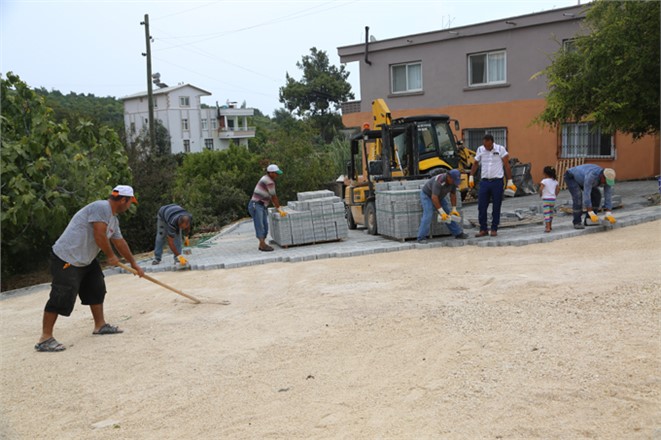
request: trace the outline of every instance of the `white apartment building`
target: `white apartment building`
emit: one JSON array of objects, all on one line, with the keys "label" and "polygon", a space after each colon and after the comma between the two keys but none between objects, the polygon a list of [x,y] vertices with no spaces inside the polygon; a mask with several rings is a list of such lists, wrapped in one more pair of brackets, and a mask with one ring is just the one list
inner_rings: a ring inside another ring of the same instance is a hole
[{"label": "white apartment building", "polygon": [[[235,102],[213,108],[201,108],[201,96],[211,96],[210,92],[188,84],[181,84],[176,86],[153,89],[154,118],[162,123],[169,133],[171,140],[171,153],[201,152],[205,149],[216,150],[227,149],[233,140],[243,146],[248,146],[248,139],[255,136],[255,128],[248,126],[248,117],[254,116],[254,108],[237,108]],[[128,141],[134,140],[144,128],[148,132],[148,92],[142,92],[121,98],[124,104],[124,119]]]}]

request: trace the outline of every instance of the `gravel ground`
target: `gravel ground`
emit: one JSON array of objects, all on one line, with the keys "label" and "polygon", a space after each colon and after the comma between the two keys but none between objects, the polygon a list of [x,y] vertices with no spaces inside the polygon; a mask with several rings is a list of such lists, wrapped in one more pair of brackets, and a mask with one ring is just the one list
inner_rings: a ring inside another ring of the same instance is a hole
[{"label": "gravel ground", "polygon": [[42,309],[48,295],[48,286],[0,301],[1,393],[0,437],[11,439],[180,439],[255,438],[264,439],[353,438],[410,439],[414,438],[481,439],[574,438],[645,439],[661,437],[660,397],[661,221],[656,221],[610,231],[521,247],[443,247],[294,263],[278,263],[222,270],[159,273],[153,276],[203,300],[199,306],[154,284],[128,275],[108,276],[107,320],[126,329],[123,335],[93,336],[88,308],[78,305],[70,318],[59,318],[55,335],[68,349],[61,353],[36,353],[32,348],[39,335]]}]

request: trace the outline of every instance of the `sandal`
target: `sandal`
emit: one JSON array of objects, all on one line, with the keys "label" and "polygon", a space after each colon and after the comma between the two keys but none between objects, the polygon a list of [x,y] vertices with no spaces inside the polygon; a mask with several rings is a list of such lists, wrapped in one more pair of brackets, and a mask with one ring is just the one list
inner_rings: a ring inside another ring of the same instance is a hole
[{"label": "sandal", "polygon": [[120,329],[116,326],[111,325],[107,323],[105,323],[98,331],[94,331],[93,334],[98,335],[116,334],[123,333],[123,330]]},{"label": "sandal", "polygon": [[55,338],[51,337],[51,338],[36,344],[34,348],[40,352],[56,352],[63,351],[66,349],[64,345],[58,342]]},{"label": "sandal", "polygon": [[265,247],[259,247],[259,250],[262,251],[269,252],[274,250],[274,248],[268,245],[263,246]]}]

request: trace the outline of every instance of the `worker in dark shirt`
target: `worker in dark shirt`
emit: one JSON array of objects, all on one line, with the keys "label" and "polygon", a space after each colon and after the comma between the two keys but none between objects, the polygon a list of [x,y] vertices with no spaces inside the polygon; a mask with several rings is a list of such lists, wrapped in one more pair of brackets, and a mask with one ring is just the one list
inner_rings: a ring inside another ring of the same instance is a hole
[{"label": "worker in dark shirt", "polygon": [[418,243],[427,243],[427,238],[429,234],[434,213],[434,211],[438,212],[438,218],[440,222],[446,223],[451,234],[458,239],[466,239],[467,235],[463,231],[460,225],[452,217],[460,219],[460,215],[456,208],[456,194],[457,188],[461,181],[461,175],[459,171],[455,169],[433,177],[426,182],[420,193],[421,203],[423,210],[417,238]]},{"label": "worker in dark shirt", "polygon": [[179,263],[184,267],[188,262],[182,254],[182,234],[189,235],[192,222],[192,215],[179,205],[174,204],[170,204],[161,207],[158,212],[157,217],[156,235],[155,244],[153,265],[160,264],[162,256],[164,244],[166,239],[170,248],[174,255],[174,263]]}]

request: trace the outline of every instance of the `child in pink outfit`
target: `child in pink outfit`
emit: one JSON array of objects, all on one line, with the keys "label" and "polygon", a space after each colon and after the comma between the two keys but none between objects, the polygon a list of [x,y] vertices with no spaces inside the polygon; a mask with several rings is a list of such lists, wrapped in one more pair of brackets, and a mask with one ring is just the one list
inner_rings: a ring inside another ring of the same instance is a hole
[{"label": "child in pink outfit", "polygon": [[552,230],[552,223],[556,198],[559,192],[559,187],[555,169],[550,166],[546,166],[543,170],[544,178],[540,183],[539,192],[543,202],[543,207],[545,230],[546,234]]}]

